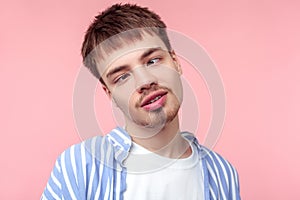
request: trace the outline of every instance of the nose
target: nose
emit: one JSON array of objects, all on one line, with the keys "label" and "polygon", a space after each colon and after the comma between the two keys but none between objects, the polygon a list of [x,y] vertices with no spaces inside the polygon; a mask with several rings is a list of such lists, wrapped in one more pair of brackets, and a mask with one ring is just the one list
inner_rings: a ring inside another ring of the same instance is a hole
[{"label": "nose", "polygon": [[143,66],[139,66],[141,67],[136,67],[134,70],[134,75],[136,87],[136,89],[139,93],[143,92],[143,91],[151,88],[152,86],[157,84],[157,78],[151,73]]}]

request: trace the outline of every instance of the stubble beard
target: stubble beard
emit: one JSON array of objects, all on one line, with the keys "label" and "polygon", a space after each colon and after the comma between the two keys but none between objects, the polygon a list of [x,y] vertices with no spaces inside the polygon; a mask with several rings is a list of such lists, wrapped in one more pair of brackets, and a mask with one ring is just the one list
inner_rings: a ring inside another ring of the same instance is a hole
[{"label": "stubble beard", "polygon": [[[181,105],[181,101],[177,97],[173,91],[166,87],[164,87],[156,85],[156,86],[149,90],[144,94],[140,98],[135,104],[132,111],[130,108],[127,112],[123,112],[126,119],[127,117],[127,122],[130,123],[138,128],[147,129],[151,132],[156,133],[160,132],[166,125],[175,119],[177,115]],[[140,107],[141,103],[140,103],[143,99],[145,95],[154,90],[158,90],[159,89],[164,89],[168,91],[169,99],[163,106],[157,109],[149,111],[147,111]]]},{"label": "stubble beard", "polygon": [[156,110],[148,111],[148,116],[143,119],[138,117],[132,120],[135,124],[141,127],[146,128],[160,130],[162,129],[176,117],[178,113],[180,106],[180,104],[177,100],[175,104],[173,105],[169,105],[169,108],[164,107],[164,106],[157,109]]}]

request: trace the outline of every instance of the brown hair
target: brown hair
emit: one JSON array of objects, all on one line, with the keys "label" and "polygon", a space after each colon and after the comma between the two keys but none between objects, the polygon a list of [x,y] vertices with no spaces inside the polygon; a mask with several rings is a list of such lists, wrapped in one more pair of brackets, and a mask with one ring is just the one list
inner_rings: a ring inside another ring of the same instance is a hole
[{"label": "brown hair", "polygon": [[[125,43],[129,43],[143,38],[143,32],[146,32],[152,35],[153,33],[159,36],[165,44],[168,50],[171,50],[171,46],[166,31],[166,25],[157,14],[151,11],[147,8],[131,4],[115,4],[96,16],[94,20],[86,32],[82,46],[81,51],[83,59],[83,63],[100,82],[105,85],[97,68],[97,62],[96,57],[99,58],[104,57],[97,51],[95,51],[100,43],[105,42],[108,44],[100,46],[102,52],[107,54],[121,47]],[[125,35],[117,36],[125,32]],[[106,40],[112,37],[113,36],[115,37],[110,40]]]}]

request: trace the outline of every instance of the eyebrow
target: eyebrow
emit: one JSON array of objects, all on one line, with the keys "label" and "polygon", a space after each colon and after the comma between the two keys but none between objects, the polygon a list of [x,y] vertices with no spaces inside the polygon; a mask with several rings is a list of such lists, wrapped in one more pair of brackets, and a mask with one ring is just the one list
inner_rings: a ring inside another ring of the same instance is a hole
[{"label": "eyebrow", "polygon": [[128,69],[130,67],[127,65],[122,65],[124,66],[120,66],[116,67],[108,72],[106,76],[107,78],[116,73],[120,71]]},{"label": "eyebrow", "polygon": [[[149,56],[153,53],[160,50],[164,50],[160,47],[155,47],[157,48],[151,48],[146,51],[140,56],[139,60],[141,61],[145,59],[145,58]],[[127,65],[121,65],[123,66],[119,66],[114,68],[108,72],[106,76],[107,78],[120,71],[128,69],[130,67]]]},{"label": "eyebrow", "polygon": [[160,50],[164,50],[160,47],[155,47],[157,48],[151,48],[146,51],[140,56],[139,60],[141,61],[145,58],[149,56],[153,53]]}]

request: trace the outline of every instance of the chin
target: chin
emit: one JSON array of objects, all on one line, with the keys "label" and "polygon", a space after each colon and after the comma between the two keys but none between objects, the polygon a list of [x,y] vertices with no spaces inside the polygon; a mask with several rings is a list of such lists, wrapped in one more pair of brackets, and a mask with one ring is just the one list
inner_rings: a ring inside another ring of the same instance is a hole
[{"label": "chin", "polygon": [[[155,128],[160,129],[164,128],[167,124],[174,120],[177,115],[179,108],[176,107],[171,110],[165,111],[165,109],[161,108],[158,109],[150,112],[147,117],[142,118],[144,117],[139,118],[137,124],[145,128]],[[146,120],[141,120],[141,119],[145,119]]]}]

